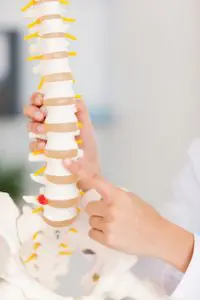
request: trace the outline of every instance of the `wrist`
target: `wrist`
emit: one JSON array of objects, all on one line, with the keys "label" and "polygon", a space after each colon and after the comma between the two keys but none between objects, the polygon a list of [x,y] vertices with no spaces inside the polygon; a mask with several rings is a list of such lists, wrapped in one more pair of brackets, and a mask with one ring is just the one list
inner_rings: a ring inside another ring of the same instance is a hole
[{"label": "wrist", "polygon": [[187,269],[191,261],[193,253],[194,245],[194,238],[193,234],[178,226],[164,219],[163,220],[163,226],[161,226],[160,241],[160,245],[158,248],[160,253],[159,253],[158,257],[163,260],[170,264],[182,272],[186,272]]}]

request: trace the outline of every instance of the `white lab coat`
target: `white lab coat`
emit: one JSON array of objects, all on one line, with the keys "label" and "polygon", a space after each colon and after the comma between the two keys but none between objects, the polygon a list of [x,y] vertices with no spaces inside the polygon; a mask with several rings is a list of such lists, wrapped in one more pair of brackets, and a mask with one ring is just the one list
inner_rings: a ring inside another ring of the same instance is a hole
[{"label": "white lab coat", "polygon": [[[177,286],[173,295],[176,299],[190,299],[195,300],[200,299],[200,285],[199,283],[200,273],[200,207],[200,138],[193,143],[188,152],[188,161],[180,176],[175,183],[174,190],[174,195],[171,201],[168,202],[163,208],[163,214],[175,223],[194,233],[195,235],[195,245],[193,257],[186,273],[182,276],[174,271],[174,277],[172,272],[171,274],[172,280],[170,281],[175,283],[177,277]],[[164,278],[167,280],[166,276],[170,277],[170,270]]]},{"label": "white lab coat", "polygon": [[171,298],[178,300],[200,300],[200,281],[199,283],[200,275],[200,139],[193,142],[188,152],[188,158],[185,166],[175,181],[173,189],[173,197],[161,207],[160,211],[164,216],[173,222],[195,234],[195,245],[192,260],[185,274],[182,274],[170,266],[163,263],[163,262],[152,261],[138,262],[138,271],[143,263],[144,274],[146,269],[154,269],[153,275],[155,280],[168,292],[168,294],[174,296]]}]

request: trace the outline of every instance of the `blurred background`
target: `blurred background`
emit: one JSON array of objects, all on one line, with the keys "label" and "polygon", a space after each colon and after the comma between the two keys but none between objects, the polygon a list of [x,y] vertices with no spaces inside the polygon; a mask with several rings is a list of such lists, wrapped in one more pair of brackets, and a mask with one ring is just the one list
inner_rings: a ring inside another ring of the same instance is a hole
[{"label": "blurred background", "polygon": [[[199,93],[200,71],[200,45],[199,41],[200,33],[199,27],[200,5],[198,0],[89,0],[71,0],[70,15],[75,16],[78,21],[72,28],[71,32],[76,34],[78,41],[71,46],[78,52],[78,57],[70,59],[76,80],[76,92],[83,94],[91,113],[97,133],[104,174],[113,182],[130,189],[151,203],[156,206],[167,200],[170,196],[170,188],[173,177],[181,167],[185,158],[187,150],[193,139],[200,134],[200,108]],[[0,190],[8,191],[16,199],[20,199],[22,194],[39,188],[29,180],[28,173],[31,167],[28,161],[28,138],[26,130],[27,121],[22,115],[22,107],[28,102],[32,92],[36,91],[39,79],[32,74],[30,63],[26,63],[24,59],[28,56],[27,43],[23,41],[23,35],[27,32],[25,19],[19,9],[25,4],[25,0],[0,0],[1,7],[0,12]]]}]

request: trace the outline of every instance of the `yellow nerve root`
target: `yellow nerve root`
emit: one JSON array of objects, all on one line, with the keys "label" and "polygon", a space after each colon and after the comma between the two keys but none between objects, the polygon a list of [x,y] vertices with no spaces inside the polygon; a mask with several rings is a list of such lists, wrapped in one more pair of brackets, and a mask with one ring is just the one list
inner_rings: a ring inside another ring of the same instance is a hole
[{"label": "yellow nerve root", "polygon": [[81,129],[83,128],[83,124],[80,122],[78,122],[78,128]]},{"label": "yellow nerve root", "polygon": [[37,256],[38,257],[36,253],[33,253],[28,259],[23,262],[26,264],[34,260],[37,260]]},{"label": "yellow nerve root", "polygon": [[83,144],[83,140],[81,139],[77,140],[76,141],[76,142],[78,145],[82,145]]},{"label": "yellow nerve root", "polygon": [[25,36],[24,39],[26,41],[31,39],[40,37],[39,33],[38,32],[34,32],[36,33],[30,34]]},{"label": "yellow nerve root", "polygon": [[31,153],[34,155],[39,155],[44,154],[44,150],[38,150]]},{"label": "yellow nerve root", "polygon": [[41,24],[42,21],[39,19],[37,19],[37,20],[29,24],[28,23],[28,28],[31,29],[36,26]]},{"label": "yellow nerve root", "polygon": [[74,36],[68,33],[67,34],[66,32],[65,37],[72,40],[76,40],[78,39]]},{"label": "yellow nerve root", "polygon": [[44,57],[41,55],[37,55],[39,56],[34,56],[27,58],[27,62],[28,61],[40,60]]},{"label": "yellow nerve root", "polygon": [[64,252],[66,251],[61,252],[63,251],[59,252],[59,255],[64,256],[70,256],[74,253],[72,251],[68,251]]},{"label": "yellow nerve root", "polygon": [[[28,9],[37,4],[38,3],[34,0],[32,0],[20,10],[22,10],[22,12],[26,12]],[[70,4],[70,2],[66,0],[59,0],[59,1],[61,4],[66,5]]]},{"label": "yellow nerve root", "polygon": [[43,173],[44,173],[45,169],[46,171],[46,166],[43,166],[43,167],[39,169],[39,170],[34,173],[34,176],[38,176]]},{"label": "yellow nerve root", "polygon": [[38,231],[34,234],[32,239],[35,240],[36,240],[38,236],[41,232],[42,231]]},{"label": "yellow nerve root", "polygon": [[82,99],[82,96],[79,94],[78,94],[74,96],[76,97],[74,98],[78,99]]},{"label": "yellow nerve root", "polygon": [[79,232],[74,228],[70,228],[68,231],[68,232],[77,233]]},{"label": "yellow nerve root", "polygon": [[33,245],[33,249],[36,251],[41,245],[40,243],[36,243]]},{"label": "yellow nerve root", "polygon": [[61,19],[65,22],[72,23],[76,21],[76,19],[72,18],[61,17],[63,18]]},{"label": "yellow nerve root", "polygon": [[[38,55],[36,56],[32,56],[27,58],[27,61],[42,60],[44,59],[44,55]],[[68,56],[73,57],[77,55],[78,54],[74,51],[70,51],[72,52],[68,52]]]},{"label": "yellow nerve root", "polygon": [[59,1],[61,4],[68,5],[71,3],[69,1],[65,0],[61,0]]},{"label": "yellow nerve root", "polygon": [[25,12],[30,8],[36,4],[36,1],[34,0],[32,0],[20,10],[23,12]]},{"label": "yellow nerve root", "polygon": [[[41,19],[38,19],[33,22],[29,24],[28,23],[28,28],[31,29],[38,25],[39,25],[43,22],[42,21]],[[72,23],[76,21],[77,20],[73,18],[69,18],[63,17],[62,18],[63,21],[68,23]]]},{"label": "yellow nerve root", "polygon": [[45,81],[44,78],[41,78],[41,80],[38,86],[38,90],[41,90]]},{"label": "yellow nerve root", "polygon": [[76,52],[72,51],[67,53],[69,54],[68,55],[72,57],[72,56],[76,56],[78,54]]},{"label": "yellow nerve root", "polygon": [[86,192],[80,191],[80,196],[83,196],[85,193]]},{"label": "yellow nerve root", "polygon": [[67,249],[65,248],[68,248],[68,245],[67,245],[63,243],[62,242],[59,246],[59,247]]},{"label": "yellow nerve root", "polygon": [[32,213],[35,214],[42,213],[44,211],[43,207],[39,207],[37,208],[32,210]]}]

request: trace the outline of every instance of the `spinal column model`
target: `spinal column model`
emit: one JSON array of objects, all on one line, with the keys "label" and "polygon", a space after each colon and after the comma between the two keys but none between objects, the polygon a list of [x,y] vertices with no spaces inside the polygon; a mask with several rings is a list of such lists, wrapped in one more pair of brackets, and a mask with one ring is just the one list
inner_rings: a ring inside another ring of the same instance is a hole
[{"label": "spinal column model", "polygon": [[[161,297],[153,290],[146,287],[129,271],[136,262],[137,258],[108,248],[88,238],[89,220],[83,209],[78,217],[77,205],[81,194],[77,186],[77,179],[63,167],[62,162],[63,158],[76,159],[81,155],[76,139],[80,125],[76,117],[75,101],[77,97],[74,93],[72,86],[74,82],[68,62],[69,56],[75,56],[74,52],[68,52],[69,40],[75,40],[75,38],[67,32],[69,24],[75,20],[64,17],[63,6],[68,3],[64,0],[33,0],[22,10],[27,12],[27,16],[34,20],[29,26],[30,34],[26,36],[26,40],[36,39],[36,44],[30,45],[31,56],[29,60],[38,60],[39,64],[34,68],[34,72],[41,75],[41,81],[39,85],[39,90],[44,96],[44,105],[47,110],[47,116],[45,121],[47,145],[44,152],[30,153],[30,161],[45,162],[44,166],[34,174],[31,175],[32,179],[43,185],[38,196],[24,197],[25,201],[31,205],[24,208],[22,216],[15,212],[16,208],[7,195],[0,195],[0,233],[8,244],[11,251],[0,277],[10,284],[20,288],[26,300],[75,300],[71,297],[62,297],[53,292],[59,283],[58,278],[69,272],[68,267],[71,255],[76,251],[86,256],[90,254],[94,256],[94,265],[91,271],[83,277],[82,285],[85,297],[81,297],[82,300],[100,300],[111,299],[120,300],[129,296],[137,300],[164,300],[166,297]],[[88,191],[81,199],[82,209],[87,202],[101,199],[95,191]],[[10,212],[10,218],[3,218],[4,211]],[[41,138],[41,136],[30,134],[35,138]],[[65,228],[73,223],[73,228]],[[32,213],[39,212],[41,216]],[[35,208],[32,212],[32,204]]]},{"label": "spinal column model", "polygon": [[[44,94],[44,105],[47,111],[47,117],[45,122],[47,143],[44,153],[36,152],[30,154],[30,161],[45,161],[45,166],[35,173],[31,175],[32,179],[39,183],[44,185],[39,196],[31,199],[25,198],[27,202],[38,202],[40,206],[36,211],[42,213],[43,218],[48,225],[55,227],[64,227],[70,225],[76,217],[77,213],[77,205],[80,193],[77,187],[77,180],[75,176],[71,174],[63,167],[62,162],[63,158],[76,159],[79,154],[77,142],[75,138],[78,133],[80,124],[75,116],[76,110],[75,105],[76,97],[72,87],[74,82],[69,63],[69,57],[77,54],[68,51],[69,41],[77,39],[67,32],[69,25],[74,19],[64,17],[63,11],[64,7],[68,2],[64,0],[33,0],[22,10],[27,12],[27,17],[34,19],[33,23],[29,24],[30,34],[25,37],[26,40],[36,39],[35,44],[30,45],[31,56],[28,60],[38,60],[39,64],[34,69],[34,73],[41,75],[41,81],[38,88],[41,93]],[[39,175],[44,171],[44,176]]]}]

